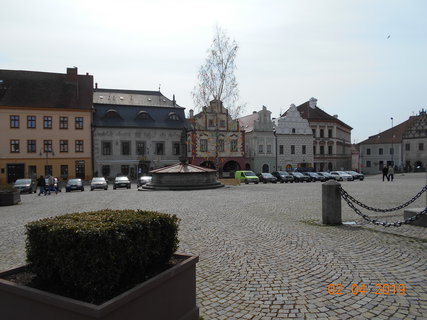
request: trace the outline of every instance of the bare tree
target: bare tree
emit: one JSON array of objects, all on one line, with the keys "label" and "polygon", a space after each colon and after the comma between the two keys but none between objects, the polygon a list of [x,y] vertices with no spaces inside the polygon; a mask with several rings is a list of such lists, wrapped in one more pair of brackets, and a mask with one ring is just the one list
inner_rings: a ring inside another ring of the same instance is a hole
[{"label": "bare tree", "polygon": [[216,26],[213,42],[207,52],[208,54],[204,64],[200,68],[198,75],[198,83],[192,92],[193,100],[197,109],[199,109],[204,106],[208,106],[211,100],[220,100],[228,110],[230,115],[234,118],[238,117],[245,107],[242,105],[236,106],[236,102],[239,98],[239,92],[236,79],[234,72],[236,69],[235,59],[237,55],[238,47],[236,41],[230,39],[220,27]]}]

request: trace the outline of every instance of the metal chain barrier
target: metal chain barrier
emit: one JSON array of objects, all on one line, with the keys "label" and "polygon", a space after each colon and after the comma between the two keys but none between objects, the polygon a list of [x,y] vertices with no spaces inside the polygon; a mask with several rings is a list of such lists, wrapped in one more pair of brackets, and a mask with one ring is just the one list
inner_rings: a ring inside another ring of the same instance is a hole
[{"label": "metal chain barrier", "polygon": [[342,195],[344,199],[344,196],[353,202],[361,207],[371,211],[378,212],[390,212],[400,210],[403,208],[407,207],[408,205],[412,203],[416,200],[426,191],[427,191],[427,184],[421,191],[410,200],[403,204],[397,207],[388,209],[380,209],[367,206],[348,194],[341,186],[339,187],[341,195]]},{"label": "metal chain barrier", "polygon": [[395,222],[391,222],[379,221],[370,217],[366,214],[362,213],[358,208],[356,208],[353,202],[369,210],[379,212],[384,212],[395,211],[405,207],[416,200],[421,194],[427,190],[427,186],[424,187],[421,192],[420,192],[412,199],[403,205],[393,209],[384,209],[386,210],[371,208],[366,206],[356,200],[352,197],[340,186],[339,189],[342,197],[351,208],[359,215],[365,220],[376,225],[387,227],[393,226],[395,227],[399,227],[404,224],[408,224],[418,219],[423,215],[427,214],[427,207],[422,211],[418,213],[414,216],[407,218],[407,219]]}]

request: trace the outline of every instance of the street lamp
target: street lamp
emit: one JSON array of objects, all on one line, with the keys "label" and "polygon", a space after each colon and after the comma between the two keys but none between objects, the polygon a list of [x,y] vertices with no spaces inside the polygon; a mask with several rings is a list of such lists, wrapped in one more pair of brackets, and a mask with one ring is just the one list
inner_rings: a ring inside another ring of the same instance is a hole
[{"label": "street lamp", "polygon": [[51,151],[46,151],[42,149],[41,149],[39,153],[40,156],[43,156],[44,153],[46,156],[45,174],[45,175],[49,174],[52,175],[52,172],[46,172],[46,171],[48,167],[48,156],[50,152],[51,154],[52,158],[55,154],[53,150]]},{"label": "street lamp", "polygon": [[394,167],[394,155],[393,138],[393,117],[391,117],[391,166]]}]

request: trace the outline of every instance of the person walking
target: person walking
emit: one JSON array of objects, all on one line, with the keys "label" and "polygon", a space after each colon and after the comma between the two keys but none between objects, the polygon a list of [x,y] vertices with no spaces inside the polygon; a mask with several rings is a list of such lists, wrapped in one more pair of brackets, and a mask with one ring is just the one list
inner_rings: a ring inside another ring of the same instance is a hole
[{"label": "person walking", "polygon": [[393,181],[394,179],[394,168],[391,166],[389,166],[388,169],[388,179],[389,181]]},{"label": "person walking", "polygon": [[384,179],[386,178],[388,182],[389,180],[388,173],[388,169],[386,165],[384,165],[382,171],[383,175],[382,179],[384,183]]},{"label": "person walking", "polygon": [[52,190],[53,193],[54,189],[54,183],[55,181],[53,176],[51,174],[48,179],[48,191],[50,196]]},{"label": "person walking", "polygon": [[40,196],[43,192],[45,196],[46,194],[46,183],[45,178],[41,175],[37,181],[38,181],[38,186],[39,184],[40,190],[38,196]]}]

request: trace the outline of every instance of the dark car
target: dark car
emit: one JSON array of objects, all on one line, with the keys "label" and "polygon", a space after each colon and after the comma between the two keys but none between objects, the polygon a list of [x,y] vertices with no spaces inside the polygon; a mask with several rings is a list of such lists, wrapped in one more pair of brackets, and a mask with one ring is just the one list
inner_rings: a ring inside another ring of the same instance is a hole
[{"label": "dark car", "polygon": [[261,173],[258,175],[260,182],[266,183],[270,182],[273,183],[277,183],[277,181],[278,179],[270,173]]},{"label": "dark car", "polygon": [[69,191],[77,190],[84,191],[84,188],[82,179],[78,178],[74,178],[76,179],[69,179],[66,184],[65,188],[66,192],[71,192]]},{"label": "dark car", "polygon": [[277,171],[272,173],[272,175],[276,177],[280,183],[286,183],[290,182],[293,183],[294,181],[294,177],[289,173],[285,171]]},{"label": "dark car", "polygon": [[137,183],[137,187],[140,187],[146,184],[151,182],[152,181],[152,177],[150,176],[142,176],[138,179]]},{"label": "dark car", "polygon": [[311,178],[299,172],[291,172],[292,176],[293,175],[295,183],[296,182],[310,182],[311,180]]},{"label": "dark car", "polygon": [[119,176],[115,178],[113,186],[113,189],[121,188],[125,188],[130,189],[131,187],[131,183],[128,177],[126,176]]},{"label": "dark car", "polygon": [[328,172],[318,172],[318,174],[324,177],[326,181],[331,180],[336,180],[336,178]]},{"label": "dark car", "polygon": [[345,171],[349,174],[352,175],[354,180],[358,180],[363,181],[364,179],[364,174],[356,172],[357,171]]},{"label": "dark car", "polygon": [[103,177],[94,177],[91,181],[90,187],[91,189],[89,190],[93,191],[95,189],[100,189],[107,190],[108,188],[108,184],[105,178]]},{"label": "dark car", "polygon": [[323,176],[318,174],[319,173],[313,172],[309,172],[305,173],[308,174],[312,179],[312,181],[318,181],[325,182],[326,180],[327,179]]},{"label": "dark car", "polygon": [[37,181],[27,178],[29,179],[17,179],[14,184],[14,187],[21,193],[36,193],[37,189]]}]

